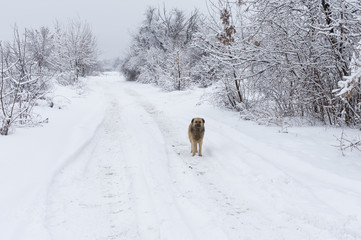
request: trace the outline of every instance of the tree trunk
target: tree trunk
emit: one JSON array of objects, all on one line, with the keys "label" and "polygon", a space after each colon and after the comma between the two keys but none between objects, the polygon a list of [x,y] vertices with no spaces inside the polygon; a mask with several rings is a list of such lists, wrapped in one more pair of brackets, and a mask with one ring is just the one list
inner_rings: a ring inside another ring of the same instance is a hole
[{"label": "tree trunk", "polygon": [[233,75],[234,73],[235,83],[236,89],[238,96],[240,104],[241,103],[243,102],[243,98],[240,90],[240,86],[238,80],[237,81],[237,76],[234,70]]},{"label": "tree trunk", "polygon": [[8,133],[11,123],[10,119],[6,119],[3,121],[3,125],[0,129],[0,135],[8,135]]}]

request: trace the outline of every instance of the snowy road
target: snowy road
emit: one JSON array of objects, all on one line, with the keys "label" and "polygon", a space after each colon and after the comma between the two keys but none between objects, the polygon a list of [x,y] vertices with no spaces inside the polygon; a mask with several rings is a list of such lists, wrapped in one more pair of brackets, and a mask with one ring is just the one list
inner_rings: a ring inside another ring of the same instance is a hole
[{"label": "snowy road", "polygon": [[[288,134],[281,133],[275,128],[258,126],[250,122],[240,121],[235,113],[219,110],[207,104],[198,104],[200,98],[205,90],[165,93],[155,87],[122,81],[115,73],[90,80],[90,88],[104,94],[104,118],[87,142],[76,149],[70,160],[53,177],[48,189],[45,209],[44,224],[50,239],[58,240],[71,239],[169,239],[173,240],[210,239],[255,239],[260,240],[301,239],[338,239],[361,239],[361,165],[358,159],[361,155],[356,152],[344,159],[336,148],[330,146],[334,143],[333,132],[320,128],[290,129]],[[204,144],[203,157],[191,157],[187,129],[190,120],[196,116],[204,117],[206,130]]]}]

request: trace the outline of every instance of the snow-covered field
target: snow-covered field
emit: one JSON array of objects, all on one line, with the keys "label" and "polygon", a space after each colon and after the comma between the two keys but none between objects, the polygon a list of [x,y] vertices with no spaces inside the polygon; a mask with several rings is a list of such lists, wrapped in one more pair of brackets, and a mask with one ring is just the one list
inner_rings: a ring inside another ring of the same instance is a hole
[{"label": "snow-covered field", "polygon": [[[17,129],[12,135],[0,138],[0,240],[25,240],[139,239],[168,239],[172,240],[211,239],[241,239],[268,240],[293,239],[348,240],[361,239],[361,151],[346,152],[346,157],[335,146],[342,130],[322,127],[295,127],[287,129],[288,133],[283,133],[279,127],[259,126],[252,122],[240,120],[237,113],[218,109],[200,100],[206,89],[197,89],[179,92],[163,92],[156,87],[125,81],[117,73],[109,73],[103,76],[88,78],[84,95],[78,95],[75,91],[59,87],[54,94],[55,108],[38,108],[42,115],[50,118],[48,123],[41,127]],[[203,148],[203,157],[191,157],[187,129],[192,117],[204,117],[206,130]],[[347,136],[360,135],[360,131],[347,129]]]}]

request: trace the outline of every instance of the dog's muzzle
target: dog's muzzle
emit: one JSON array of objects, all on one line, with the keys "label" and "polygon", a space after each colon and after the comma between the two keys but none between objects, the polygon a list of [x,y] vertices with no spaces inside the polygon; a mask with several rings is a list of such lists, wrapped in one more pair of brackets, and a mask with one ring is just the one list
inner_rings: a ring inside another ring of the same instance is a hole
[{"label": "dog's muzzle", "polygon": [[201,124],[196,124],[195,127],[197,128],[201,128]]}]

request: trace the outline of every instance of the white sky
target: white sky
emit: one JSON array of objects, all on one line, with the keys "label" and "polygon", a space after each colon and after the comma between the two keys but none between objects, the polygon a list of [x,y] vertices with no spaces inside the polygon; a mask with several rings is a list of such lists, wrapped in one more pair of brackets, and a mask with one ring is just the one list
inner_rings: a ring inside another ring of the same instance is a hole
[{"label": "white sky", "polygon": [[52,27],[56,19],[65,23],[70,19],[78,19],[85,20],[91,25],[94,34],[97,38],[99,48],[102,53],[101,58],[112,58],[121,56],[129,44],[130,40],[130,33],[136,30],[144,18],[145,11],[148,6],[163,7],[163,4],[169,9],[176,7],[190,13],[194,8],[198,8],[202,12],[207,12],[206,0],[0,0],[0,40],[8,40],[12,39],[12,29],[15,23],[16,23],[20,30],[24,28],[37,28],[41,26],[47,26]]}]

